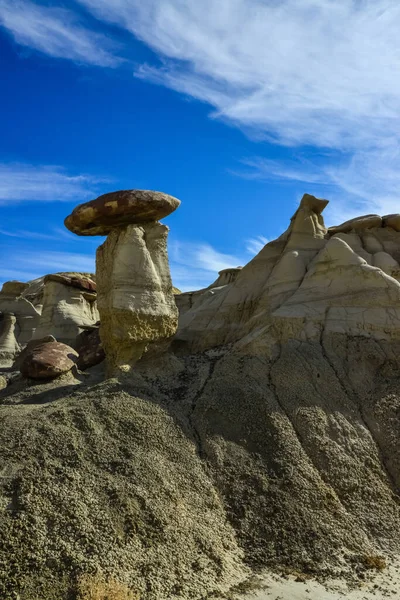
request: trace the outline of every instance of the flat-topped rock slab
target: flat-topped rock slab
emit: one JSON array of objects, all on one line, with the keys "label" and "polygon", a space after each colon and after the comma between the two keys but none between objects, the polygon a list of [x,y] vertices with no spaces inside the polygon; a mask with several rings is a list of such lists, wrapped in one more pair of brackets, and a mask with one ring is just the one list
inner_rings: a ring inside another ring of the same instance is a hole
[{"label": "flat-topped rock slab", "polygon": [[72,232],[78,235],[88,236],[97,235],[108,235],[113,229],[132,224],[139,224],[157,221],[169,215],[180,205],[180,201],[176,198],[161,192],[146,190],[123,190],[105,194],[89,202],[77,206],[65,220],[65,226]]}]

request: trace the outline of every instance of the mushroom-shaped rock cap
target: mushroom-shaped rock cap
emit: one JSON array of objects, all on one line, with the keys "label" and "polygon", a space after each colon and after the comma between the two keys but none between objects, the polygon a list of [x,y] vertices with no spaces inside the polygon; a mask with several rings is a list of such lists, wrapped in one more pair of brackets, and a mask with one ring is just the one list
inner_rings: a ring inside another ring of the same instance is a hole
[{"label": "mushroom-shaped rock cap", "polygon": [[105,194],[89,202],[77,206],[64,222],[66,228],[78,235],[107,235],[113,228],[152,221],[156,221],[165,217],[174,211],[180,204],[179,200],[169,195],[160,192],[145,190],[123,190]]}]

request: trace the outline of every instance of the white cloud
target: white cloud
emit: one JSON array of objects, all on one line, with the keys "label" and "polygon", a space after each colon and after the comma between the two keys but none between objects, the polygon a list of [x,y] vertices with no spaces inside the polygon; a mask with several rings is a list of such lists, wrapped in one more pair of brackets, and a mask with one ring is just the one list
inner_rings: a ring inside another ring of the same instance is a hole
[{"label": "white cloud", "polygon": [[14,280],[23,281],[25,282],[33,279],[37,277],[37,273],[34,271],[29,271],[22,269],[3,269],[2,267],[0,278],[0,289],[4,282]]},{"label": "white cloud", "polygon": [[96,188],[99,183],[105,181],[89,175],[69,175],[61,167],[51,166],[35,166],[27,164],[16,163],[10,164],[0,163],[0,205],[26,201],[41,201],[45,202],[58,201],[86,200],[96,195]]},{"label": "white cloud", "polygon": [[16,262],[25,266],[35,266],[35,272],[40,276],[47,273],[58,271],[95,272],[95,258],[94,254],[84,254],[67,252],[53,251],[47,251],[45,252],[38,252],[20,253],[16,258]]},{"label": "white cloud", "polygon": [[112,45],[105,35],[93,32],[81,25],[72,11],[56,7],[38,5],[28,0],[0,0],[0,24],[10,32],[17,43],[58,58],[63,58],[104,67],[116,67],[122,60],[114,55]]},{"label": "white cloud", "polygon": [[[364,212],[398,211],[397,196],[400,185],[400,79],[397,75],[400,64],[400,4],[395,0],[282,0],[278,2],[271,0],[149,0],[78,0],[100,19],[120,25],[155,50],[161,59],[161,64],[141,65],[136,69],[136,76],[171,88],[214,106],[212,116],[239,126],[257,139],[271,141],[293,147],[303,147],[303,156],[307,156],[307,146],[320,148],[321,154],[318,167],[304,159],[281,163],[264,159],[255,164],[248,160],[239,174],[243,177],[294,181],[323,186],[323,194],[333,194],[334,204],[328,211],[334,220]],[[333,157],[326,150],[335,150]]]},{"label": "white cloud", "polygon": [[203,270],[204,271],[216,273],[222,269],[239,266],[242,259],[236,256],[223,253],[216,250],[210,244],[204,243],[182,242],[174,240],[169,244],[170,260],[178,264]]},{"label": "white cloud", "polygon": [[327,223],[333,225],[363,214],[375,213],[382,215],[400,212],[399,190],[400,186],[400,144],[396,142],[380,146],[379,151],[361,150],[348,158],[329,160],[319,164],[301,158],[289,161],[268,160],[258,157],[243,161],[244,169],[235,170],[235,175],[247,179],[269,181],[277,179],[308,184],[307,191],[323,197],[328,197],[331,201],[325,212]]},{"label": "white cloud", "polygon": [[244,251],[238,255],[227,254],[217,250],[207,243],[181,242],[173,239],[169,244],[169,254],[172,277],[174,285],[183,291],[187,291],[200,289],[209,285],[217,278],[218,272],[224,269],[245,265],[253,256],[259,252],[268,241],[264,236],[260,235],[246,241]]},{"label": "white cloud", "polygon": [[[340,186],[343,202],[348,197],[354,207],[358,207],[356,198],[375,189],[383,208],[396,202],[393,192],[400,184],[400,156],[397,148],[400,135],[400,79],[397,75],[400,63],[400,4],[394,0],[263,0],[123,0],[77,0],[100,21],[111,23],[130,32],[154,50],[160,60],[137,66],[136,76],[166,86],[210,104],[213,108],[212,116],[238,126],[257,138],[293,147],[308,146],[336,150],[336,158],[323,160],[315,170],[304,161],[296,166],[288,163],[283,171],[273,161],[258,165],[272,178]],[[82,27],[72,13],[62,8],[35,5],[27,0],[0,0],[0,19],[18,41],[52,55],[108,66],[118,60],[110,52],[107,38]],[[254,165],[248,164],[247,176],[251,178]]]},{"label": "white cloud", "polygon": [[268,242],[269,240],[263,236],[259,235],[254,238],[248,239],[246,245],[246,250],[251,254],[255,255],[259,253]]},{"label": "white cloud", "polygon": [[344,0],[340,2],[329,0],[283,0],[279,2],[260,0],[155,0],[79,0],[98,17],[122,26],[151,47],[165,59],[161,68],[154,65],[140,67],[137,75],[151,79],[215,105],[215,115],[247,127],[254,127],[269,137],[287,144],[308,144],[331,147],[352,148],[374,144],[387,126],[393,135],[399,132],[400,79],[393,74],[398,72],[400,52],[400,6],[396,0]]}]

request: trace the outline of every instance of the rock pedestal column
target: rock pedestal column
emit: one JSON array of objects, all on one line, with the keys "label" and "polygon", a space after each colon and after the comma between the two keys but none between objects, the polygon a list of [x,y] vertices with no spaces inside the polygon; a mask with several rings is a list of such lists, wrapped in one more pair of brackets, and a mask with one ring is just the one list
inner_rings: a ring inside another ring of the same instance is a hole
[{"label": "rock pedestal column", "polygon": [[127,190],[104,195],[93,201],[77,207],[65,222],[67,228],[79,235],[108,235],[107,240],[97,249],[96,262],[97,300],[100,319],[100,334],[107,361],[109,374],[128,370],[143,354],[151,343],[156,343],[169,338],[176,333],[178,322],[178,311],[175,303],[168,261],[167,246],[168,227],[158,222],[178,207],[180,203],[177,199],[158,192],[135,190]]},{"label": "rock pedestal column", "polygon": [[168,261],[167,246],[168,227],[158,222],[141,225],[133,225],[112,231],[105,242],[97,250],[96,263],[98,290],[98,306],[100,317],[100,335],[110,368],[125,368],[139,359],[149,343],[171,337],[177,331],[178,315],[173,293]]}]

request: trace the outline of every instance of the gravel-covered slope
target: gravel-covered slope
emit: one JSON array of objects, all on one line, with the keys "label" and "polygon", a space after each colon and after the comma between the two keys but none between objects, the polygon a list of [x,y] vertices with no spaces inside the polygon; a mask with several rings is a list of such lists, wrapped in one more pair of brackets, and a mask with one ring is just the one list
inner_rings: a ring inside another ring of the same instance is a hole
[{"label": "gravel-covered slope", "polygon": [[280,567],[321,575],[357,575],[372,558],[398,555],[400,534],[400,446],[400,352],[395,343],[379,343],[370,339],[331,335],[320,343],[290,341],[262,353],[265,343],[239,350],[231,347],[188,356],[166,355],[141,361],[129,376],[96,384],[80,383],[65,380],[52,384],[24,387],[16,382],[1,392],[0,420],[1,502],[0,597],[25,600],[73,597],[74,581],[79,573],[100,569],[123,580],[142,594],[142,599],[204,598],[215,591],[222,592],[245,577],[249,568]]}]

